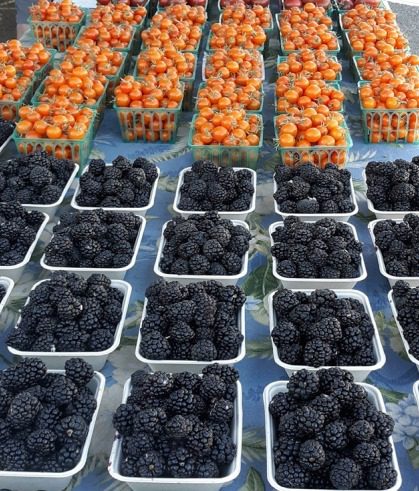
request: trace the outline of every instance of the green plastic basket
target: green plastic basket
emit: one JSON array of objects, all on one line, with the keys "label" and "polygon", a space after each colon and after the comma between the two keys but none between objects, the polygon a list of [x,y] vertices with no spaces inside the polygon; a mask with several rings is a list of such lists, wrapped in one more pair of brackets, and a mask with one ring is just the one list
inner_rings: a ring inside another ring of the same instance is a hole
[{"label": "green plastic basket", "polygon": [[[298,50],[285,50],[283,44],[283,38],[280,32],[279,34],[280,40],[280,44],[281,52],[283,56],[286,56],[292,53],[298,53],[302,50],[296,49]],[[340,46],[338,41],[338,48],[335,50],[322,50],[329,56],[337,56],[340,51]],[[334,35],[337,37],[335,32]]]},{"label": "green plastic basket", "polygon": [[[259,109],[257,110],[246,110],[247,113],[252,114],[260,114],[263,112],[264,102],[265,97],[263,89],[261,87],[261,104]],[[199,92],[199,91],[207,86],[207,82],[201,82],[198,88],[198,94]],[[198,112],[197,103],[197,99],[195,102],[194,109],[193,107],[194,112]]]},{"label": "green plastic basket", "polygon": [[[334,163],[340,167],[344,167],[346,163],[349,150],[353,145],[349,130],[345,122],[341,125],[346,131],[346,145],[330,147],[323,146],[295,147],[287,148],[278,146],[277,149],[280,154],[283,164],[292,167],[302,165],[307,163],[311,163],[321,168],[326,163]],[[279,142],[279,136],[278,129],[276,125],[276,118],[274,118],[275,140]]]},{"label": "green plastic basket", "polygon": [[[349,57],[362,56],[364,52],[365,51],[356,51],[352,49],[349,39],[349,31],[343,31],[342,35],[343,45],[345,51],[348,55]],[[393,52],[397,53],[406,53],[410,52],[410,48],[408,44],[406,47],[402,49],[398,49]]]},{"label": "green plastic basket", "polygon": [[[278,55],[277,60],[277,65],[282,62],[286,62],[288,61],[288,57],[286,56],[284,56]],[[333,81],[324,81],[329,84],[330,83],[341,82],[342,80],[342,75],[340,71],[337,75],[337,78]],[[335,56],[329,56],[328,58],[332,59],[333,61],[338,62],[338,58]],[[277,69],[277,73],[279,77],[280,76],[285,75]]]},{"label": "green plastic basket", "polygon": [[[140,141],[149,142],[174,143],[177,134],[179,115],[182,109],[183,99],[175,109],[163,108],[152,109],[129,107],[119,107],[114,104],[113,106],[116,111],[121,131],[122,139],[127,142]],[[150,128],[152,124],[155,128]]]},{"label": "green plastic basket", "polygon": [[87,13],[87,9],[83,9],[83,14],[82,19],[77,23],[40,21],[32,20],[29,16],[28,21],[30,25],[34,36],[37,41],[42,43],[47,48],[56,49],[57,51],[64,52],[68,46],[73,44],[82,26],[85,24]]},{"label": "green plastic basket", "polygon": [[[123,48],[110,48],[116,51],[125,52],[130,56],[132,55],[134,50],[136,39],[137,32],[136,29],[133,29],[130,41],[127,47]],[[75,47],[80,47],[79,43],[84,31],[85,31],[88,26],[86,26],[81,28],[74,43]]]},{"label": "green plastic basket", "polygon": [[18,152],[25,155],[35,152],[43,151],[58,158],[63,158],[75,161],[80,165],[80,171],[82,171],[88,160],[93,144],[93,120],[84,139],[80,140],[70,140],[58,139],[56,140],[41,138],[36,139],[32,138],[19,137],[16,128],[12,136],[12,137],[15,142]]},{"label": "green plastic basket", "polygon": [[195,133],[194,126],[195,121],[198,116],[196,113],[193,117],[188,139],[188,145],[191,150],[194,160],[210,160],[221,166],[242,166],[255,167],[258,161],[261,148],[263,144],[263,119],[260,114],[261,128],[259,144],[258,146],[234,146],[212,145],[197,145],[193,144],[193,137]]},{"label": "green plastic basket", "polygon": [[[368,80],[364,79],[358,66],[357,61],[362,58],[362,54],[361,56],[354,56],[351,61],[351,66],[353,73],[355,77],[358,81],[365,81],[369,82]],[[419,75],[419,68],[417,65],[416,69]]]},{"label": "green plastic basket", "polygon": [[[211,40],[213,36],[212,32],[210,32],[208,36],[206,45],[205,50],[207,52],[211,52],[215,51],[219,49],[229,49],[232,47],[225,46],[222,48],[210,48],[210,40]],[[262,53],[264,52],[264,51],[267,47],[269,43],[269,36],[267,36],[264,45],[260,47],[256,48],[251,48]]]},{"label": "green plastic basket", "polygon": [[[408,143],[419,144],[419,108],[407,109],[408,108],[396,109],[364,109],[360,103],[365,143]],[[358,84],[358,89],[370,83],[366,81],[360,81]],[[383,124],[386,119],[389,124]]]},{"label": "green plastic basket", "polygon": [[47,49],[47,50],[50,54],[50,58],[47,63],[38,70],[37,69],[34,73],[34,77],[36,81],[37,84],[44,80],[47,75],[52,68],[54,64],[54,60],[56,53],[57,55],[57,50],[53,49]]},{"label": "green plastic basket", "polygon": [[18,112],[21,106],[25,105],[29,103],[34,93],[36,88],[37,82],[36,78],[34,77],[27,88],[20,100],[14,101],[0,100],[0,117],[5,120],[16,121],[19,119]]}]

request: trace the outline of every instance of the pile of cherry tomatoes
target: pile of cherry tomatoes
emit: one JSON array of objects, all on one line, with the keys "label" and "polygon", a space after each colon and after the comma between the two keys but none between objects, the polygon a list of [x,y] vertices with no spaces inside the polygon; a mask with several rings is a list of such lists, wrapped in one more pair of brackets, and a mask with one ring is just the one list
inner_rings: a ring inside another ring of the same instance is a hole
[{"label": "pile of cherry tomatoes", "polygon": [[244,3],[239,3],[233,6],[228,6],[222,11],[221,18],[221,22],[224,24],[229,24],[238,25],[243,24],[258,25],[265,29],[269,29],[273,27],[273,18],[270,9],[257,4],[248,9]]},{"label": "pile of cherry tomatoes", "polygon": [[31,20],[36,21],[58,22],[75,23],[80,22],[84,15],[83,10],[78,6],[71,1],[73,0],[60,0],[60,2],[56,2],[48,0],[38,0],[37,4],[31,6],[29,10]]},{"label": "pile of cherry tomatoes", "polygon": [[219,49],[207,54],[204,60],[204,74],[205,78],[215,77],[226,80],[230,79],[234,79],[238,85],[245,85],[248,79],[255,79],[259,80],[264,78],[264,66],[262,54],[256,50],[250,50],[235,47],[230,49]]},{"label": "pile of cherry tomatoes", "polygon": [[99,23],[119,25],[120,24],[138,26],[142,24],[147,15],[147,9],[143,6],[138,6],[135,10],[125,3],[119,3],[115,4],[111,3],[106,5],[100,5],[93,9],[90,15],[90,21],[93,23]]},{"label": "pile of cherry tomatoes", "polygon": [[396,14],[389,10],[385,9],[372,9],[364,4],[358,4],[352,9],[344,13],[341,18],[342,28],[348,30],[356,27],[360,29],[367,29],[374,26],[391,25],[396,26]]},{"label": "pile of cherry tomatoes", "polygon": [[135,68],[135,72],[138,77],[143,77],[149,74],[154,75],[166,74],[169,78],[188,78],[192,77],[195,69],[196,59],[195,55],[189,52],[183,53],[176,50],[174,47],[164,49],[156,48],[149,48],[140,52],[138,56]]},{"label": "pile of cherry tomatoes", "polygon": [[297,78],[304,77],[310,80],[316,80],[335,81],[339,79],[342,69],[342,65],[338,62],[336,57],[330,56],[323,50],[315,50],[304,49],[296,53],[291,53],[286,57],[282,57],[277,66],[277,71],[279,76],[287,75]]},{"label": "pile of cherry tomatoes", "polygon": [[13,65],[16,70],[26,76],[31,77],[46,66],[51,61],[52,55],[41,43],[37,42],[34,43],[30,46],[23,46],[20,41],[15,38],[4,43],[0,43],[0,65]]},{"label": "pile of cherry tomatoes", "polygon": [[419,73],[418,69],[419,65],[419,56],[414,54],[400,52],[391,54],[384,53],[380,53],[375,48],[371,48],[362,54],[362,56],[355,58],[355,62],[362,80],[367,80],[371,81],[380,76],[385,72],[388,72],[398,77],[403,77],[410,81],[419,77]]},{"label": "pile of cherry tomatoes", "polygon": [[76,67],[83,67],[96,72],[107,77],[114,77],[119,73],[127,55],[120,51],[116,51],[110,48],[101,48],[97,46],[87,49],[71,46],[66,51],[64,58],[60,65],[60,69],[66,73],[70,72]]},{"label": "pile of cherry tomatoes", "polygon": [[2,119],[9,120],[16,120],[16,112],[17,102],[22,102],[27,97],[28,93],[31,89],[31,83],[32,81],[30,77],[17,73],[16,68],[12,65],[4,65],[0,67],[0,115]]},{"label": "pile of cherry tomatoes", "polygon": [[201,6],[195,6],[191,7],[182,3],[177,3],[179,4],[174,4],[167,7],[162,11],[157,11],[153,18],[153,23],[159,24],[163,19],[168,18],[168,19],[181,21],[191,26],[196,26],[203,27],[207,19],[206,10]]},{"label": "pile of cherry tomatoes", "polygon": [[141,32],[141,39],[145,47],[156,47],[160,48],[173,47],[180,51],[193,51],[198,49],[202,36],[202,28],[197,25],[191,25],[185,21],[164,17],[159,21],[153,19],[150,27]]},{"label": "pile of cherry tomatoes", "polygon": [[103,48],[109,48],[123,50],[129,50],[135,34],[135,31],[131,25],[127,24],[117,24],[98,22],[97,23],[91,24],[83,28],[78,36],[76,45],[85,48],[91,48],[95,46]]},{"label": "pile of cherry tomatoes", "polygon": [[246,23],[238,24],[213,23],[211,26],[211,32],[208,43],[210,49],[220,49],[225,47],[229,48],[236,47],[241,47],[247,49],[262,49],[267,39],[264,29],[259,25],[251,25]]}]

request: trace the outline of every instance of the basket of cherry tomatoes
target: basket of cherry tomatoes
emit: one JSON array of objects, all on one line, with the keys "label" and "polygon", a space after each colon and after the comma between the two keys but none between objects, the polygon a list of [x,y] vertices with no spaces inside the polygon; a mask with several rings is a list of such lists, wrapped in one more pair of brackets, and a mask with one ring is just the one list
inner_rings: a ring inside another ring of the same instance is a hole
[{"label": "basket of cherry tomatoes", "polygon": [[88,23],[101,23],[118,25],[122,24],[131,25],[135,28],[140,29],[144,25],[147,14],[147,8],[148,0],[145,5],[134,8],[125,3],[117,3],[115,4],[111,3],[104,5],[99,5],[88,14]]},{"label": "basket of cherry tomatoes", "polygon": [[328,15],[332,14],[333,10],[333,6],[331,0],[278,0],[280,10],[286,10],[298,7],[299,8],[303,8],[306,3],[311,3],[318,7],[324,8]]},{"label": "basket of cherry tomatoes", "polygon": [[19,119],[12,137],[20,154],[29,154],[35,152],[44,151],[57,158],[72,160],[84,166],[89,156],[93,141],[93,128],[95,117],[95,111],[85,107],[81,107],[68,102],[62,106],[54,104],[41,103],[35,106],[22,106],[19,110]]},{"label": "basket of cherry tomatoes", "polygon": [[201,7],[207,10],[208,4],[208,0],[158,0],[157,5],[157,7],[158,11],[163,10],[164,10],[169,7],[171,7],[178,4],[187,4],[188,6],[195,7]]},{"label": "basket of cherry tomatoes", "polygon": [[372,9],[376,9],[378,8],[383,9],[388,8],[385,3],[381,0],[332,0],[334,9],[338,14],[342,14],[348,11],[357,7],[357,5],[364,5]]},{"label": "basket of cherry tomatoes", "polygon": [[172,47],[164,49],[154,48],[150,48],[140,51],[135,63],[134,72],[134,76],[141,78],[151,75],[158,76],[163,74],[173,79],[178,79],[183,83],[184,89],[184,93],[183,106],[185,110],[192,110],[193,85],[196,77],[197,63],[197,56],[190,52],[180,52]]},{"label": "basket of cherry tomatoes", "polygon": [[261,80],[249,79],[245,85],[239,85],[233,80],[225,80],[218,78],[209,78],[206,82],[202,82],[199,86],[196,99],[195,107],[195,111],[200,112],[205,106],[215,110],[243,109],[248,112],[261,113],[263,109],[264,99],[264,95]]},{"label": "basket of cherry tomatoes", "polygon": [[202,68],[202,78],[205,82],[209,78],[213,77],[220,78],[225,80],[230,79],[234,79],[239,85],[243,85],[247,84],[248,79],[265,80],[265,74],[264,63],[262,54],[256,50],[249,50],[237,47],[229,49],[218,49],[209,53],[204,53]]},{"label": "basket of cherry tomatoes", "polygon": [[313,108],[309,108],[292,115],[288,114],[282,114],[274,118],[275,136],[275,141],[283,163],[289,166],[293,166],[310,163],[322,168],[328,163],[333,163],[341,167],[345,165],[349,148],[352,146],[352,141],[342,113],[332,112],[326,115],[318,112]]},{"label": "basket of cherry tomatoes", "polygon": [[409,46],[407,38],[403,35],[397,25],[383,25],[381,26],[373,26],[367,29],[362,30],[355,28],[343,32],[343,39],[345,47],[351,57],[360,56],[370,48],[374,48],[379,52],[389,54],[400,52],[405,52],[409,51]]},{"label": "basket of cherry tomatoes", "polygon": [[16,68],[12,65],[4,65],[0,67],[0,118],[10,121],[15,121],[18,117],[18,109],[23,105],[29,102],[34,92],[36,84],[36,80],[30,77],[16,71]]},{"label": "basket of cherry tomatoes", "polygon": [[240,5],[244,3],[248,8],[250,8],[256,5],[259,5],[263,7],[269,7],[269,0],[218,0],[218,9],[220,12],[226,8],[230,6]]},{"label": "basket of cherry tomatoes", "polygon": [[52,48],[62,52],[73,43],[80,29],[85,22],[86,16],[86,12],[76,5],[72,3],[72,0],[62,0],[58,2],[46,0],[38,0],[38,3],[30,7],[30,14],[28,22],[31,26],[35,39],[40,42],[47,48]]},{"label": "basket of cherry tomatoes", "polygon": [[337,82],[326,82],[323,80],[310,80],[302,76],[298,78],[289,75],[279,77],[276,82],[275,95],[275,104],[276,112],[281,113],[288,113],[309,108],[314,108],[323,112],[336,111],[343,111],[343,107],[345,98],[344,94]]},{"label": "basket of cherry tomatoes", "polygon": [[354,8],[346,11],[340,14],[338,20],[339,26],[342,31],[349,30],[353,28],[363,29],[381,25],[396,25],[396,14],[390,10],[381,8],[371,8],[364,4],[357,4]]},{"label": "basket of cherry tomatoes", "polygon": [[229,49],[236,47],[247,49],[255,49],[262,52],[269,40],[263,28],[259,25],[242,24],[238,25],[218,23],[213,23],[207,40],[206,51],[211,51],[224,48]]},{"label": "basket of cherry tomatoes", "polygon": [[173,20],[181,21],[186,23],[190,26],[197,26],[203,28],[207,20],[207,14],[206,9],[202,6],[191,6],[185,3],[175,3],[170,5],[163,10],[159,10],[152,16],[152,21],[158,24],[164,19],[167,18]]},{"label": "basket of cherry tomatoes", "polygon": [[262,27],[268,36],[272,35],[274,30],[274,26],[272,14],[269,7],[264,7],[259,4],[247,7],[245,2],[227,6],[221,13],[219,20],[220,23],[229,25],[238,25],[243,24],[258,25]]},{"label": "basket of cherry tomatoes", "polygon": [[277,72],[279,77],[284,76],[292,76],[296,78],[304,77],[310,80],[323,80],[327,82],[340,82],[342,79],[342,65],[338,62],[337,57],[328,55],[325,51],[321,50],[312,51],[312,50],[305,49],[297,53],[292,53],[287,56],[278,56],[277,63]]},{"label": "basket of cherry tomatoes", "polygon": [[194,160],[206,159],[211,160],[220,165],[237,165],[254,167],[257,163],[263,142],[263,119],[260,114],[248,113],[243,109],[230,109],[218,111],[208,108],[203,108],[200,112],[194,115],[189,135],[188,144],[192,151]]},{"label": "basket of cherry tomatoes", "polygon": [[179,113],[181,112],[184,93],[184,84],[175,78],[170,78],[166,75],[148,75],[141,79],[137,79],[132,76],[127,76],[122,79],[115,89],[114,108],[117,114],[123,140],[130,141],[162,142],[167,143],[172,142],[176,139]]},{"label": "basket of cherry tomatoes", "polygon": [[401,142],[410,143],[419,143],[419,81],[405,81],[388,73],[384,74],[370,82],[366,81],[358,81],[358,87],[365,141],[371,143],[397,143]]},{"label": "basket of cherry tomatoes", "polygon": [[401,52],[392,54],[380,53],[376,52],[375,54],[364,52],[362,56],[356,56],[352,59],[356,77],[362,81],[371,81],[387,72],[394,74],[395,76],[404,78],[410,81],[419,77],[419,55]]}]

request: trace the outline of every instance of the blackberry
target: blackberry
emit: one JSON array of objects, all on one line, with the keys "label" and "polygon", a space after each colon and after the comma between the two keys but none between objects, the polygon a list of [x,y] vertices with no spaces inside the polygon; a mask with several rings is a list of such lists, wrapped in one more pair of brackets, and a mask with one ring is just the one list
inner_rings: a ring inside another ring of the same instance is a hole
[{"label": "blackberry", "polygon": [[298,434],[302,436],[311,435],[315,434],[320,432],[324,425],[325,418],[324,418],[323,414],[316,411],[308,406],[303,406],[295,410],[295,418],[297,430]]},{"label": "blackberry", "polygon": [[29,459],[28,453],[23,442],[18,441],[14,440],[10,440],[2,447],[2,464],[1,466],[3,471],[9,471],[20,472],[25,470],[28,463]]},{"label": "blackberry", "polygon": [[150,359],[170,359],[171,349],[170,345],[166,339],[162,335],[157,332],[153,332],[144,335],[141,339],[140,352],[143,357]]},{"label": "blackberry", "polygon": [[316,471],[322,468],[325,462],[326,457],[324,450],[322,446],[318,441],[314,440],[306,440],[300,447],[298,458],[300,464],[302,468],[307,470],[311,472]]},{"label": "blackberry", "polygon": [[375,465],[379,463],[381,459],[381,455],[379,449],[373,443],[363,442],[355,446],[352,453],[355,461],[362,467],[368,468]]},{"label": "blackberry", "polygon": [[63,470],[68,470],[73,468],[79,461],[81,456],[82,450],[79,444],[75,443],[68,443],[62,447],[59,451],[57,455],[57,464],[61,466]]},{"label": "blackberry", "polygon": [[311,372],[304,369],[294,373],[291,377],[287,385],[288,391],[291,396],[301,400],[307,400],[312,398],[318,394],[320,386],[320,381],[318,376],[315,372]]},{"label": "blackberry", "polygon": [[47,429],[41,429],[33,432],[29,436],[26,444],[28,449],[32,453],[42,455],[47,455],[55,451],[56,440],[57,438],[56,434],[52,431]]},{"label": "blackberry", "polygon": [[204,458],[201,460],[197,461],[195,470],[195,474],[197,478],[212,479],[220,477],[220,470],[218,466],[214,461]]},{"label": "blackberry", "polygon": [[180,440],[185,438],[192,432],[193,428],[193,424],[191,420],[184,416],[180,415],[175,415],[168,421],[165,427],[166,434],[171,438],[176,440]]},{"label": "blackberry", "polygon": [[127,404],[121,404],[117,409],[113,416],[113,426],[120,434],[124,436],[128,436],[132,434],[133,428],[133,417],[135,413],[134,406]]},{"label": "blackberry", "polygon": [[330,473],[330,480],[333,486],[337,489],[351,489],[356,488],[360,480],[362,475],[362,471],[360,467],[352,459],[348,458],[342,458],[337,461],[331,468]]},{"label": "blackberry", "polygon": [[327,365],[331,364],[334,356],[334,352],[330,344],[325,342],[320,339],[313,339],[315,340],[308,341],[305,346],[303,356],[305,364],[309,366],[318,367]]},{"label": "blackberry", "polygon": [[213,342],[204,339],[196,342],[191,348],[191,359],[199,361],[212,361],[216,359],[218,355],[217,350]]},{"label": "blackberry", "polygon": [[237,382],[239,378],[239,373],[236,368],[228,365],[221,365],[216,363],[206,366],[202,371],[203,375],[214,375],[218,376],[227,384],[229,384]]},{"label": "blackberry", "polygon": [[311,339],[319,339],[326,342],[332,342],[332,343],[340,341],[342,337],[342,332],[340,323],[337,318],[331,317],[327,317],[322,319],[314,325],[309,326],[309,330],[308,335]]},{"label": "blackberry", "polygon": [[196,404],[195,397],[192,392],[182,388],[172,391],[168,399],[169,406],[171,411],[178,414],[184,415],[193,414]]},{"label": "blackberry", "polygon": [[187,437],[187,445],[196,455],[201,456],[205,456],[210,454],[213,444],[213,438],[214,438],[212,429],[200,422],[196,423]]},{"label": "blackberry", "polygon": [[275,479],[280,486],[291,488],[302,488],[306,487],[308,483],[311,475],[298,464],[294,462],[280,463],[276,468],[275,475]]},{"label": "blackberry", "polygon": [[335,450],[339,450],[344,448],[348,445],[347,426],[343,422],[339,421],[333,421],[325,426],[323,434],[324,440],[324,444],[327,448]]},{"label": "blackberry", "polygon": [[41,403],[38,399],[27,392],[21,392],[11,401],[7,415],[7,421],[11,427],[16,430],[25,428],[31,425],[31,424],[35,419],[41,407]]},{"label": "blackberry", "polygon": [[234,404],[231,402],[224,399],[219,400],[214,402],[211,407],[209,413],[209,419],[216,422],[231,421],[234,415]]},{"label": "blackberry", "polygon": [[227,465],[231,463],[235,458],[237,449],[231,437],[226,434],[214,436],[213,445],[211,451],[211,459],[219,465]]},{"label": "blackberry", "polygon": [[134,418],[134,433],[141,432],[145,432],[157,436],[160,434],[167,420],[167,416],[164,410],[160,408],[149,408],[141,411],[136,414]]},{"label": "blackberry", "polygon": [[62,419],[59,424],[55,428],[55,432],[57,436],[59,442],[65,445],[70,443],[83,444],[88,431],[88,427],[85,421],[82,417],[77,415],[69,416]]},{"label": "blackberry", "polygon": [[202,378],[202,382],[200,386],[200,392],[201,396],[209,400],[214,398],[219,400],[225,393],[226,389],[226,385],[222,379],[217,375],[205,374]]},{"label": "blackberry", "polygon": [[334,420],[338,418],[341,410],[340,406],[337,400],[330,396],[326,394],[320,394],[311,401],[310,406],[318,412],[324,415],[326,422]]},{"label": "blackberry", "polygon": [[349,436],[353,441],[358,442],[367,442],[371,439],[374,434],[374,428],[368,421],[364,420],[359,420],[349,427],[349,431],[348,432]]},{"label": "blackberry", "polygon": [[395,485],[397,481],[397,473],[390,463],[387,463],[386,461],[382,461],[376,465],[369,468],[367,478],[369,486],[373,489],[381,490],[388,489]]},{"label": "blackberry", "polygon": [[167,470],[170,476],[177,478],[187,478],[192,477],[195,471],[196,461],[192,453],[183,447],[178,447],[177,449],[172,451],[169,455],[167,459]]}]

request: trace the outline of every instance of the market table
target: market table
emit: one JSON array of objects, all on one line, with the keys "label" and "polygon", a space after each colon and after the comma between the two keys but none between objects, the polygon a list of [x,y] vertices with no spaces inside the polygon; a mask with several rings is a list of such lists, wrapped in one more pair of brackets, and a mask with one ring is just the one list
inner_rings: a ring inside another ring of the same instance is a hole
[{"label": "market table", "polygon": [[[124,143],[121,139],[116,114],[109,108],[95,139],[91,157],[111,160],[121,154],[131,159],[142,156],[156,163],[161,171],[155,205],[148,213],[146,229],[135,267],[125,278],[133,287],[126,327],[119,349],[112,354],[103,370],[107,383],[87,463],[83,471],[74,478],[67,490],[82,491],[124,491],[130,489],[126,485],[113,480],[106,471],[114,433],[112,426],[112,414],[121,401],[123,384],[133,371],[142,366],[134,354],[146,286],[158,278],[152,272],[162,226],[173,214],[174,193],[179,172],[193,162],[192,155],[186,147],[192,113],[184,113],[175,144],[156,144]],[[262,393],[265,386],[275,380],[287,380],[286,372],[274,363],[268,326],[267,295],[280,286],[273,276],[268,227],[280,217],[274,213],[273,186],[273,169],[280,160],[273,141],[274,89],[276,59],[279,46],[276,32],[265,58],[266,68],[264,122],[264,143],[257,167],[257,211],[249,216],[248,221],[252,235],[248,276],[239,283],[246,291],[246,357],[238,366],[243,387],[243,408],[244,414],[242,470],[235,482],[224,489],[246,491],[259,491],[270,488],[266,479],[265,440]],[[343,89],[347,100],[345,114],[354,144],[349,153],[347,167],[352,173],[360,212],[349,222],[356,226],[363,248],[368,277],[356,287],[369,297],[387,357],[386,365],[366,380],[380,389],[386,401],[387,409],[396,421],[394,438],[403,480],[402,491],[419,491],[419,411],[412,393],[412,385],[419,377],[417,369],[408,359],[391,313],[387,297],[390,287],[386,279],[380,274],[375,253],[367,227],[368,222],[375,218],[367,210],[362,171],[368,161],[375,160],[410,159],[419,153],[419,147],[414,145],[384,144],[369,145],[363,142],[361,121],[355,83],[346,60],[344,62]],[[13,361],[4,343],[6,328],[13,325],[31,287],[36,282],[48,276],[38,264],[44,247],[42,242],[36,250],[30,265],[13,291],[2,318],[1,368]],[[16,150],[11,142],[1,158],[16,155]],[[67,196],[63,209],[69,206],[71,196]],[[195,89],[201,80],[199,69]]]}]

